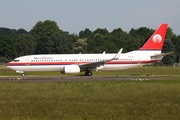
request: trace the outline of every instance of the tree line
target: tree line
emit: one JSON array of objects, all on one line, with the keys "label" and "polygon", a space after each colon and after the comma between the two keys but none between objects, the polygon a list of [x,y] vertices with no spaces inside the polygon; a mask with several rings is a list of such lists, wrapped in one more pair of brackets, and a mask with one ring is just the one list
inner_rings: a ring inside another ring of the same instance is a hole
[{"label": "tree line", "polygon": [[[102,53],[104,50],[108,53],[117,53],[121,47],[123,48],[123,52],[127,52],[138,49],[145,43],[155,30],[144,27],[141,27],[137,29],[132,28],[129,32],[124,31],[120,28],[114,29],[111,33],[105,28],[98,28],[92,32],[89,28],[82,30],[77,34],[71,34],[68,32],[60,29],[55,21],[46,20],[42,22],[42,21],[37,22],[33,28],[29,31],[22,29],[15,30],[15,29],[4,28],[0,28],[0,62],[7,62],[17,57],[26,55],[37,54],[68,54],[73,53],[71,54],[86,53]],[[162,65],[171,65],[174,63],[179,63],[180,47],[180,36],[173,33],[173,30],[169,27],[167,31],[166,38],[163,48],[163,52],[174,52],[174,54],[169,55],[163,58]]]}]

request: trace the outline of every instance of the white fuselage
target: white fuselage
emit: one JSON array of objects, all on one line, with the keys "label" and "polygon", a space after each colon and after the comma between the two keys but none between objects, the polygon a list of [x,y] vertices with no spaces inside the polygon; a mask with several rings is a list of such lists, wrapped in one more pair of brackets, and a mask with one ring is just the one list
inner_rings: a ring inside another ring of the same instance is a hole
[{"label": "white fuselage", "polygon": [[119,59],[116,60],[111,60],[113,57],[117,54],[51,54],[33,55],[29,55],[16,58],[14,61],[8,63],[7,66],[9,68],[18,71],[62,71],[64,67],[64,66],[73,65],[80,65],[95,62],[108,60],[112,61],[108,61],[104,63],[106,64],[100,66],[93,70],[119,70],[131,68],[143,65],[146,65],[151,63],[156,62],[162,59],[162,57],[153,58],[152,60],[151,56],[156,54],[160,54],[161,51],[149,51],[151,50],[147,51],[137,50],[135,51],[129,52],[124,54],[122,53],[119,58]]}]

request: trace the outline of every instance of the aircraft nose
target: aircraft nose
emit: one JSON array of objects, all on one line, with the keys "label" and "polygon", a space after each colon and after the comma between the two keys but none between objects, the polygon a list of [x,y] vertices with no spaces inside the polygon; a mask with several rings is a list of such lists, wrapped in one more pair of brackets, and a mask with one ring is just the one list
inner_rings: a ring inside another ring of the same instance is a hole
[{"label": "aircraft nose", "polygon": [[9,63],[6,63],[6,67],[11,68],[12,65],[11,62],[7,62]]},{"label": "aircraft nose", "polygon": [[10,66],[10,62],[9,62],[5,64],[7,65],[5,66]]},{"label": "aircraft nose", "polygon": [[10,62],[6,64],[6,67],[13,70],[14,67],[11,62]]}]

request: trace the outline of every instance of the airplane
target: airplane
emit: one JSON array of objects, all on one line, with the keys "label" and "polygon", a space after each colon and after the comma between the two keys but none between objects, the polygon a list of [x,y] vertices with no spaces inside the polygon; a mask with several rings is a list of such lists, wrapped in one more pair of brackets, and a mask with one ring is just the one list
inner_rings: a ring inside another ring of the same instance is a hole
[{"label": "airplane", "polygon": [[163,56],[173,53],[161,53],[165,38],[166,32],[168,25],[169,24],[161,24],[160,26],[152,35],[148,40],[140,49],[125,53],[122,53],[123,48],[120,49],[118,53],[114,53],[108,54],[104,52],[100,54],[49,54],[31,55],[23,56],[16,58],[12,61],[6,64],[7,67],[11,69],[16,71],[18,73],[22,73],[23,77],[25,73],[27,71],[59,71],[63,74],[80,73],[81,71],[85,71],[85,76],[92,76],[92,72],[90,71],[97,70],[95,71],[102,70],[100,71],[107,70],[122,70],[150,64],[162,60]]}]

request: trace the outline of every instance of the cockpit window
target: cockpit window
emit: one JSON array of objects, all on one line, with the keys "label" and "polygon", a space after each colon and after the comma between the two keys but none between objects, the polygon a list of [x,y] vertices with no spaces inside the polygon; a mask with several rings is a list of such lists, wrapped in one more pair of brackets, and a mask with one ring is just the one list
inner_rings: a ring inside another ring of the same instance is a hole
[{"label": "cockpit window", "polygon": [[19,60],[12,60],[15,62],[19,62]]}]

